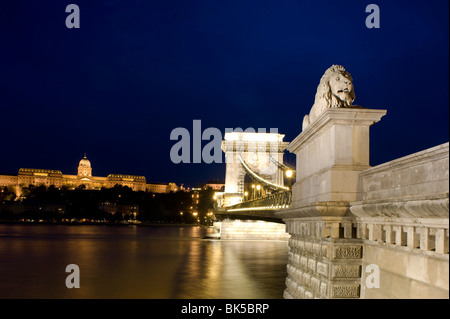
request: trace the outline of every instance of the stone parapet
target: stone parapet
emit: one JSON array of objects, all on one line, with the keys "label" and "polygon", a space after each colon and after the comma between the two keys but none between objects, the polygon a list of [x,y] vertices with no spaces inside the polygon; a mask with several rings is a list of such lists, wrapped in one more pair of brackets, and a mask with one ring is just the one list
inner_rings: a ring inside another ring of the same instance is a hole
[{"label": "stone parapet", "polygon": [[358,237],[363,240],[364,257],[363,266],[375,264],[379,267],[381,280],[379,289],[368,289],[362,285],[362,298],[449,298],[449,175],[448,171],[449,157],[449,142],[441,145],[370,168],[360,173],[360,195],[359,200],[351,203],[350,211],[356,216]]}]

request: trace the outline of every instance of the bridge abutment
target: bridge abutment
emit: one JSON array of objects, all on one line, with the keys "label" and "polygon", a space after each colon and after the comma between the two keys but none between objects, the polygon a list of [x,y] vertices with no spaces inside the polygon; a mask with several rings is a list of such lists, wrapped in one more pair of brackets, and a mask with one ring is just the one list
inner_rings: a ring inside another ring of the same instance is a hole
[{"label": "bridge abutment", "polygon": [[[356,236],[356,222],[353,218],[325,216],[321,217],[307,217],[303,218],[293,217],[284,219],[287,226],[287,231],[290,235],[289,244],[290,249],[288,259],[285,298],[305,299],[320,298],[332,299],[337,298],[359,298],[360,294],[363,241]],[[297,212],[290,210],[283,212],[288,216]],[[341,204],[337,209],[342,209]]]},{"label": "bridge abutment", "polygon": [[448,253],[449,231],[449,147],[448,143],[373,167],[369,166],[369,127],[380,119],[387,111],[356,108],[328,108],[286,148],[297,155],[297,180],[293,187],[291,207],[274,213],[285,221],[287,231],[290,235],[285,298],[449,298],[449,257]]}]

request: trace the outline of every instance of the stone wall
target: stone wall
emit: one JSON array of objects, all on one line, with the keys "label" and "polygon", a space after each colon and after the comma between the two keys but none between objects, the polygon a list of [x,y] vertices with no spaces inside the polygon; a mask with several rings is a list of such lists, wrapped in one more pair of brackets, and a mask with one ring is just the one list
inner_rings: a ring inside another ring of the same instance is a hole
[{"label": "stone wall", "polygon": [[[361,190],[359,201],[351,203],[351,212],[358,217],[358,237],[363,239],[364,256],[362,261],[363,269],[369,265],[378,265],[380,272],[380,287],[368,289],[363,283],[361,291],[362,298],[449,298],[449,198],[449,143],[441,145],[373,167],[361,172],[359,186]],[[364,271],[362,280],[364,284],[366,275]]]},{"label": "stone wall", "polygon": [[290,299],[337,298],[360,298],[361,259],[362,255],[362,241],[356,237],[355,226],[350,219],[343,218],[341,219],[317,217],[291,220],[287,222],[287,230],[291,235],[289,242],[290,251],[288,257],[286,288],[283,298]]}]

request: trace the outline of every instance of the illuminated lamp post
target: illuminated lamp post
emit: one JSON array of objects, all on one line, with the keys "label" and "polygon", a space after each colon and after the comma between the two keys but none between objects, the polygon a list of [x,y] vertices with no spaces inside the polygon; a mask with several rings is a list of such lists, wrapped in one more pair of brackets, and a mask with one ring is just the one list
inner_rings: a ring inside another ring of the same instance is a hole
[{"label": "illuminated lamp post", "polygon": [[294,171],[290,169],[285,171],[285,175],[288,179],[288,187],[290,188],[292,187],[292,183],[294,175]]},{"label": "illuminated lamp post", "polygon": [[257,185],[256,188],[258,192],[257,195],[258,193],[258,198],[261,197],[261,185]]}]

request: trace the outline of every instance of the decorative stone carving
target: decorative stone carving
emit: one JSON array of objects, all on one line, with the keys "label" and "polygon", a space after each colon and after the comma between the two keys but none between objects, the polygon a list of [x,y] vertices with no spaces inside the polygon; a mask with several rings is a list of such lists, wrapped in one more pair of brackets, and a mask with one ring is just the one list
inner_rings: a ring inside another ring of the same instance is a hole
[{"label": "decorative stone carving", "polygon": [[360,289],[359,285],[332,285],[332,290],[331,288],[332,296],[332,297],[337,298],[358,298]]},{"label": "decorative stone carving", "polygon": [[358,265],[334,265],[333,270],[333,274],[332,276],[336,278],[359,278],[360,276],[360,266]]},{"label": "decorative stone carving", "polygon": [[353,84],[353,80],[349,72],[347,72],[341,65],[332,65],[324,74],[321,79],[317,89],[314,105],[312,107],[309,115],[305,115],[303,122],[303,130],[319,116],[326,108],[341,107],[351,107],[354,100],[355,100],[355,96]]},{"label": "decorative stone carving", "polygon": [[349,246],[345,245],[347,246],[339,246],[335,247],[334,256],[334,258],[339,259],[357,259],[361,258],[361,251],[362,247],[360,246]]}]

